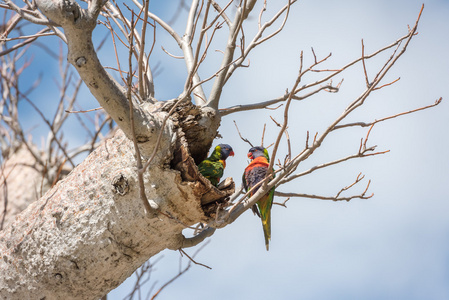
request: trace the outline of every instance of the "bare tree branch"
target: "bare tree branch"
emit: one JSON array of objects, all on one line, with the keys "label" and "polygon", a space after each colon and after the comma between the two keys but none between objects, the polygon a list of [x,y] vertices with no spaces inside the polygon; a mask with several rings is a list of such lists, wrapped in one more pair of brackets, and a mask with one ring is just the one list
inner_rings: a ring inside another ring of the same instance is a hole
[{"label": "bare tree branch", "polygon": [[[280,97],[270,100],[262,102],[246,105],[237,105],[227,108],[219,109],[221,116],[225,116],[233,113],[251,110],[262,109],[267,108],[267,107],[278,103],[287,101],[288,97],[289,97],[289,93],[287,93]],[[299,101],[304,100],[322,91],[334,92],[338,92],[340,86],[334,87],[330,82],[329,84],[322,86],[311,92],[302,96],[293,95],[291,100],[295,100]]]},{"label": "bare tree branch", "polygon": [[[135,128],[134,116],[133,109],[133,102],[131,96],[133,72],[132,69],[132,54],[134,31],[134,21],[132,17],[131,21],[132,27],[128,38],[130,47],[128,60],[129,66],[127,86],[127,96],[130,106],[129,110],[130,117],[132,137],[133,143],[134,145],[137,167],[139,171],[143,168],[141,156],[134,128]],[[140,194],[140,197],[144,205],[147,216],[152,218],[156,217],[156,211],[159,210],[159,207],[154,201],[150,202],[146,196],[144,182],[144,178],[142,172],[138,172],[138,178]]]},{"label": "bare tree branch", "polygon": [[[37,0],[36,2],[39,8],[50,18],[58,23],[62,26],[69,41],[68,47],[69,49],[68,61],[75,66],[80,76],[86,84],[91,92],[120,128],[131,138],[131,129],[129,111],[130,105],[123,88],[105,71],[98,58],[92,43],[91,34],[96,24],[96,19],[98,11],[94,10],[94,14],[89,14],[75,3],[70,6],[57,7],[48,2]],[[138,106],[133,106],[133,115],[135,122],[135,133],[141,146],[153,148],[147,141],[151,139],[151,127],[157,126],[157,121],[147,114]],[[67,13],[61,13],[61,9]]]},{"label": "bare tree branch", "polygon": [[[194,262],[193,259],[188,256],[189,260],[190,259],[187,265],[184,269],[180,270],[178,274],[176,275],[171,279],[163,285],[160,288],[151,298],[151,300],[155,299],[160,293],[160,292],[177,279],[190,269],[192,261],[193,262]],[[206,245],[207,247],[208,242],[205,242],[192,256],[194,258]]]},{"label": "bare tree branch", "polygon": [[[388,59],[386,64],[378,71],[373,82],[369,86],[359,97],[352,101],[339,117],[329,125],[327,129],[320,135],[316,136],[311,146],[307,144],[307,148],[293,158],[281,169],[276,172],[276,177],[267,183],[268,177],[260,182],[263,186],[256,191],[248,200],[243,202],[248,193],[232,206],[228,211],[224,211],[220,218],[208,226],[219,228],[231,223],[245,211],[254,205],[267,191],[276,186],[294,171],[300,163],[313,154],[316,149],[318,149],[329,134],[334,131],[336,126],[358,107],[362,105],[366,99],[382,80],[385,75],[402,55],[405,51],[410,41],[415,35],[417,27],[422,12],[422,8],[414,26],[405,37],[401,38],[399,41],[406,40],[399,52],[393,50],[393,56]],[[291,95],[302,89],[297,87],[302,76],[312,68],[302,71],[302,64],[298,76],[292,91],[289,96],[289,101],[291,101]],[[278,135],[278,139],[275,145],[272,156],[271,161],[273,163],[280,138],[286,127],[282,127]],[[288,112],[288,106],[284,112],[284,121]],[[381,48],[385,50],[393,47],[393,46]],[[350,65],[361,60],[361,59],[353,61]],[[398,46],[400,43],[397,42],[392,45]],[[320,62],[315,61],[315,65]],[[376,53],[380,53],[378,50]],[[362,145],[366,146],[366,143]]]},{"label": "bare tree branch", "polygon": [[213,85],[207,104],[210,107],[217,110],[222,89],[227,79],[228,70],[231,66],[231,63],[234,59],[234,54],[236,47],[236,41],[243,22],[247,18],[249,14],[252,10],[254,6],[256,1],[252,0],[245,0],[237,9],[234,19],[229,29],[229,33],[227,42],[226,47],[220,69],[220,72],[216,78]]},{"label": "bare tree branch", "polygon": [[411,110],[397,114],[387,117],[372,121],[372,122],[367,123],[363,122],[359,122],[351,123],[340,125],[335,126],[334,130],[340,129],[348,127],[358,126],[363,127],[368,127],[381,122],[401,116],[412,113],[422,110],[434,107],[438,105],[442,102],[442,97],[441,97],[435,101],[435,103],[430,105]]}]

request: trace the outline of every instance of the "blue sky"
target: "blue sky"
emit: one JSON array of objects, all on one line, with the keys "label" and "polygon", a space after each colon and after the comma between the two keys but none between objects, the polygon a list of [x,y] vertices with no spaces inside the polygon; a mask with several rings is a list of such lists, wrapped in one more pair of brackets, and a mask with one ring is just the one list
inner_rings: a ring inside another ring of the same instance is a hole
[{"label": "blue sky", "polygon": [[[449,182],[449,169],[447,129],[448,125],[449,39],[449,0],[428,0],[425,5],[417,36],[412,41],[406,53],[393,68],[386,82],[401,77],[399,82],[374,94],[350,120],[369,121],[430,104],[440,97],[444,100],[438,107],[375,125],[370,137],[370,145],[378,145],[378,150],[391,150],[388,154],[349,162],[317,172],[278,190],[309,193],[331,196],[353,181],[360,171],[367,176],[363,184],[371,179],[370,191],[375,194],[372,199],[335,202],[297,198],[289,201],[286,208],[274,205],[272,220],[272,237],[269,253],[265,249],[260,221],[249,211],[231,225],[216,232],[207,246],[196,256],[196,260],[209,266],[212,270],[195,265],[161,294],[158,299],[424,299],[449,299],[449,201],[445,188]],[[223,91],[221,107],[263,101],[280,96],[294,83],[299,65],[299,52],[303,50],[306,64],[312,60],[311,46],[321,58],[332,51],[332,57],[324,66],[330,68],[344,65],[360,55],[363,38],[367,54],[389,44],[407,33],[407,25],[413,26],[423,1],[409,0],[380,1],[305,1],[295,4],[285,31],[252,53],[250,68],[238,70]],[[364,88],[363,68],[359,65],[335,80],[345,79],[340,92],[335,94],[319,94],[303,102],[293,103],[290,113],[289,131],[295,153],[302,150],[307,132],[321,132]],[[281,122],[283,109],[276,111],[266,110],[235,114],[224,118],[220,130],[224,142],[233,145],[236,155],[228,160],[226,174],[239,181],[245,164],[248,145],[241,141],[233,124],[234,119],[244,136],[258,144],[264,123],[268,125],[266,140],[274,140],[278,131],[268,117],[272,116]],[[186,71],[183,61],[168,60],[160,49],[160,44],[176,55],[181,53],[169,36],[159,33],[152,63],[162,62],[163,69],[156,79],[156,98],[163,100],[173,98],[182,90]],[[298,169],[304,170],[321,163],[354,153],[367,130],[356,128],[331,135],[320,150]],[[152,275],[157,287],[178,273],[179,253],[166,250]],[[178,1],[152,1],[152,10],[168,19]],[[200,74],[204,79],[219,64],[220,54],[212,51]],[[109,299],[122,299],[129,291],[133,278],[109,294]],[[368,61],[368,71],[372,75],[383,60]],[[58,67],[48,67],[45,84],[51,85],[51,78]],[[85,92],[86,106],[97,107],[94,99]],[[115,58],[104,54],[101,61],[114,65]],[[173,25],[180,34],[184,24],[180,21]],[[247,28],[247,40],[255,30]],[[285,142],[280,152],[285,155]],[[312,75],[303,82],[316,79]],[[186,249],[191,255],[196,249]],[[48,97],[55,97],[54,93],[48,92]],[[361,185],[353,193],[364,189]]]}]

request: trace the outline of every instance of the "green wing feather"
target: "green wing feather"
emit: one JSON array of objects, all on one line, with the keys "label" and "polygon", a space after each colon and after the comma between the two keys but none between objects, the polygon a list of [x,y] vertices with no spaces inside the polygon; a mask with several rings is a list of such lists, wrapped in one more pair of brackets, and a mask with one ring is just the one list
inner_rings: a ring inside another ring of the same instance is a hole
[{"label": "green wing feather", "polygon": [[260,213],[263,229],[265,241],[266,249],[269,250],[269,242],[271,239],[271,208],[273,203],[274,195],[274,187],[272,190],[261,199],[257,202],[257,206]]},{"label": "green wing feather", "polygon": [[198,165],[199,171],[205,178],[209,179],[211,183],[215,186],[217,186],[224,172],[224,165],[222,161],[221,160],[215,161],[209,160],[211,159],[206,159]]},{"label": "green wing feather", "polygon": [[223,160],[221,160],[221,156],[220,152],[221,150],[220,146],[216,146],[214,150],[208,158],[201,162],[198,166],[199,172],[205,177],[210,180],[211,183],[215,186],[217,186],[224,172],[225,164]]}]

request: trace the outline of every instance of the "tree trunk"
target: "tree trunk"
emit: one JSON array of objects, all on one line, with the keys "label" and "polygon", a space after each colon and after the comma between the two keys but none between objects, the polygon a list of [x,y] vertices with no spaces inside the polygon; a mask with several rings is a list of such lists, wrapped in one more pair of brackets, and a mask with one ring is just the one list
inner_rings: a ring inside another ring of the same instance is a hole
[{"label": "tree trunk", "polygon": [[[128,277],[144,262],[164,249],[178,249],[189,244],[181,233],[185,226],[208,220],[201,205],[201,199],[211,185],[193,176],[184,176],[172,167],[187,161],[193,162],[192,158],[179,160],[179,155],[174,155],[180,145],[188,145],[188,138],[194,138],[175,125],[188,124],[181,111],[192,114],[195,107],[188,103],[187,110],[179,109],[175,115],[168,120],[165,132],[172,135],[164,137],[157,158],[144,174],[145,196],[159,205],[159,216],[151,219],[146,215],[139,191],[134,144],[120,131],[92,153],[64,179],[60,181],[39,200],[33,203],[0,233],[0,298],[17,299],[97,299],[116,287]],[[200,153],[200,148],[211,143],[219,123],[212,126],[210,113],[197,109],[196,118],[190,118],[191,131],[208,137],[208,141],[198,142],[195,152]],[[160,121],[167,115],[163,112]],[[173,157],[178,157],[178,161],[173,161]],[[208,152],[206,147],[202,156]]]}]

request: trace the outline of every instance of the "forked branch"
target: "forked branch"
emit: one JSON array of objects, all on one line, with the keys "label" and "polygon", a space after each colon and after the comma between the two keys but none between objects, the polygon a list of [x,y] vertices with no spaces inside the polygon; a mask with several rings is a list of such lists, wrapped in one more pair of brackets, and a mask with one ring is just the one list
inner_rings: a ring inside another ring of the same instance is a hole
[{"label": "forked branch", "polygon": [[[373,81],[368,84],[365,91],[353,101],[348,106],[339,117],[334,120],[320,135],[316,135],[310,146],[307,138],[306,148],[294,157],[290,159],[286,159],[280,169],[276,171],[276,177],[273,179],[266,178],[258,183],[262,185],[255,194],[245,201],[244,200],[249,193],[245,194],[242,198],[233,204],[229,210],[225,210],[217,221],[211,223],[209,227],[222,227],[233,222],[237,218],[245,211],[251,207],[264,195],[273,187],[277,187],[294,179],[311,173],[316,170],[344,162],[350,159],[384,154],[389,151],[374,152],[376,146],[370,147],[366,145],[373,125],[379,122],[438,105],[442,101],[439,99],[435,104],[411,111],[399,114],[372,122],[364,140],[362,139],[357,153],[331,162],[321,164],[299,174],[293,174],[297,168],[299,164],[311,156],[322,144],[329,134],[338,129],[355,125],[339,125],[345,119],[359,107],[364,104],[368,96],[377,88],[387,86],[388,84],[381,86],[381,81],[390,69],[406,50],[408,45],[415,34],[422,11],[422,8],[413,28],[409,30],[408,34],[398,40],[394,43],[377,51],[370,55],[366,56],[363,52],[361,57],[355,60],[338,70],[334,71],[329,75],[311,84],[307,84],[299,87],[302,77],[308,72],[312,71],[316,65],[317,65],[331,56],[326,57],[319,61],[314,53],[315,62],[312,66],[303,71],[302,62],[302,56],[298,76],[295,83],[288,94],[285,98],[286,104],[284,110],[284,121],[280,130],[272,151],[270,170],[273,165],[276,158],[276,154],[280,145],[280,140],[287,127],[288,119],[289,106],[293,98],[297,93],[309,88],[323,83],[360,61],[365,63],[366,59],[371,58],[384,51],[394,48],[391,56],[376,74]],[[340,195],[359,183],[364,177],[359,175],[353,183],[341,189],[336,195],[332,197],[293,193],[278,193],[278,195],[289,197],[305,197],[338,201],[344,200],[348,201],[355,198],[368,199],[373,195],[366,195],[369,183],[361,194],[344,197]]]}]

